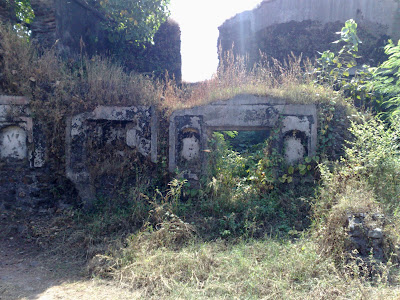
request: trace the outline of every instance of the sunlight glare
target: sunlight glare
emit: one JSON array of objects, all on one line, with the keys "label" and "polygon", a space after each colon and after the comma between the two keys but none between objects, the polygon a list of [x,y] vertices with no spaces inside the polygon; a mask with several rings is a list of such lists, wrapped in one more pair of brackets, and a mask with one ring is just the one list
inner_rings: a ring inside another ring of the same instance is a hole
[{"label": "sunlight glare", "polygon": [[218,27],[226,20],[241,12],[255,8],[263,0],[205,0],[201,1],[183,0],[171,0],[170,11],[171,9],[171,17],[180,24],[181,32],[182,77],[184,81],[189,82],[201,81],[206,79],[210,79],[215,72],[218,64],[217,48],[218,32]]}]

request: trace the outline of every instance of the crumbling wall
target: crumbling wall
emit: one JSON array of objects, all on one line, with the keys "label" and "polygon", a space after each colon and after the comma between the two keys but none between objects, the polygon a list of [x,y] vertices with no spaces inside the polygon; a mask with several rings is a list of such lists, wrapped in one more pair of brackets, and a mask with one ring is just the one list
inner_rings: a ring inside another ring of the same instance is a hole
[{"label": "crumbling wall", "polygon": [[[158,126],[157,115],[154,108],[145,106],[133,107],[111,107],[99,106],[94,111],[82,113],[67,119],[66,130],[66,169],[60,169],[61,165],[53,165],[48,155],[47,140],[39,120],[35,120],[32,116],[29,98],[14,96],[0,96],[0,195],[0,208],[19,207],[23,209],[38,209],[42,207],[70,204],[82,204],[89,207],[97,195],[108,193],[111,197],[116,189],[120,189],[121,185],[117,178],[128,179],[129,174],[122,166],[146,165],[145,160],[153,163],[157,162],[157,136]],[[127,185],[135,183],[129,181]]]},{"label": "crumbling wall", "polygon": [[[106,47],[107,34],[102,28],[101,22],[105,20],[105,17],[101,18],[100,14],[83,6],[81,1],[56,0],[48,7],[54,7],[54,10],[56,26],[52,29],[55,39],[53,40],[49,39],[48,44],[58,41],[56,46],[59,52],[63,57],[74,58],[83,54],[87,54],[90,56],[97,54],[103,54]],[[33,32],[33,36],[39,38],[43,35],[39,32]],[[35,17],[33,24],[39,21]],[[43,45],[42,41],[40,44]],[[37,11],[33,8],[35,12]]]},{"label": "crumbling wall", "polygon": [[[115,44],[102,24],[107,19],[103,15],[84,1],[78,0],[31,0],[31,4],[35,17],[30,27],[32,34],[32,40],[41,47],[46,49],[55,48],[61,56],[67,59],[80,59],[84,53],[89,56],[98,55],[113,55],[125,64],[128,69],[143,73],[151,73],[157,76],[163,76],[167,70],[170,75],[175,77],[178,83],[181,81],[181,52],[180,29],[178,24],[172,20],[168,20],[162,24],[154,37],[154,45],[149,43],[144,47],[132,45],[125,41],[120,41],[120,45]],[[11,4],[5,0],[0,0],[0,21],[15,23],[16,19]]]},{"label": "crumbling wall", "polygon": [[281,100],[266,97],[250,95],[239,95],[227,101],[219,101],[207,105],[176,111],[170,116],[169,139],[169,171],[174,172],[177,168],[186,178],[197,181],[207,168],[207,157],[208,141],[213,131],[226,130],[266,130],[280,127],[280,138],[279,147],[288,164],[299,161],[305,156],[311,156],[315,154],[317,141],[317,118],[315,105],[307,105],[289,104]]},{"label": "crumbling wall", "polygon": [[55,0],[31,0],[31,6],[34,11],[35,16],[34,21],[31,25],[32,36],[33,40],[45,48],[53,47],[55,43],[58,38],[56,34],[56,29],[57,25],[55,4]]},{"label": "crumbling wall", "polygon": [[57,204],[56,202],[65,200],[66,195],[56,195],[58,188],[57,181],[47,161],[46,154],[46,146],[45,137],[40,125],[31,116],[28,99],[24,97],[6,96],[0,96],[0,204],[0,208],[19,207],[25,209],[32,209]]},{"label": "crumbling wall", "polygon": [[10,1],[6,0],[0,0],[0,20],[9,20],[13,22],[15,22],[17,21],[15,13],[15,7],[12,7],[14,6],[10,4]]},{"label": "crumbling wall", "polygon": [[[135,184],[129,177],[130,172],[138,171],[135,166],[145,167],[141,170],[151,175],[151,169],[157,162],[159,120],[155,108],[150,106],[137,106],[124,107],[98,106],[95,110],[68,117],[66,123],[66,169],[60,171],[60,164],[51,168],[47,153],[46,138],[38,120],[32,119],[28,99],[21,97],[0,96],[0,193],[4,194],[0,201],[0,205],[5,207],[14,206],[36,207],[54,204],[69,195],[65,191],[66,180],[59,184],[61,178],[68,178],[76,190],[75,201],[79,198],[82,204],[90,207],[98,195],[112,199],[120,189]],[[226,130],[269,130],[279,128],[279,136],[278,147],[289,164],[302,160],[304,156],[314,155],[316,151],[317,135],[317,114],[315,105],[289,104],[282,100],[252,95],[239,95],[227,101],[218,101],[207,105],[176,111],[171,115],[169,130],[169,169],[173,172],[177,167],[189,179],[197,181],[204,172],[207,165],[207,156],[208,140],[213,131]],[[64,192],[57,194],[58,188],[64,188]]]},{"label": "crumbling wall", "polygon": [[366,213],[348,213],[346,225],[347,238],[346,245],[347,251],[353,258],[360,257],[365,261],[372,258],[379,261],[383,261],[385,258],[385,254],[383,250],[384,234],[385,217],[383,214],[364,212]]},{"label": "crumbling wall", "polygon": [[138,107],[111,107],[99,106],[92,112],[83,113],[72,117],[67,120],[66,138],[66,175],[73,182],[79,193],[81,199],[86,206],[90,207],[97,194],[108,194],[112,196],[116,183],[114,179],[126,176],[120,163],[134,164],[138,152],[143,158],[147,158],[153,162],[157,162],[157,116],[153,107],[142,106]]},{"label": "crumbling wall", "polygon": [[[112,40],[109,33],[104,29],[102,22],[106,19],[102,15],[91,9],[86,6],[82,6],[82,1],[70,0],[58,0],[55,2],[56,8],[56,33],[54,42],[58,39],[57,47],[62,55],[69,58],[78,56],[79,58],[82,52],[90,56],[98,54],[101,55],[108,55],[111,53],[118,57],[125,65],[128,69],[137,71],[143,73],[152,73],[158,76],[164,75],[166,70],[172,76],[173,74],[179,83],[181,79],[180,29],[178,24],[172,20],[168,20],[162,24],[154,37],[154,44],[147,43],[145,47],[141,46],[135,46],[124,41],[119,45]],[[42,34],[37,32],[36,37]]]},{"label": "crumbling wall", "polygon": [[180,83],[182,79],[181,68],[181,33],[179,25],[171,19],[169,19],[161,25],[154,37],[154,45],[147,44],[145,48],[141,47],[133,47],[133,48],[130,54],[127,58],[126,63],[129,68],[137,70],[139,72],[155,74],[158,77],[163,76],[166,69],[168,72],[170,77],[174,77],[177,83]]},{"label": "crumbling wall", "polygon": [[221,46],[223,52],[230,50],[234,43],[234,53],[242,55],[248,55],[251,63],[257,62],[260,58],[259,51],[282,61],[292,53],[312,58],[318,55],[318,51],[322,52],[329,49],[335,50],[339,46],[331,43],[338,39],[334,32],[340,31],[346,20],[353,19],[358,23],[359,35],[363,42],[360,47],[361,62],[375,65],[384,60],[383,47],[389,37],[397,40],[400,36],[400,3],[395,0],[352,0],[348,1],[342,0],[308,0],[304,1],[290,0],[272,0],[262,2],[255,10],[243,12],[224,22],[219,28],[220,33],[218,42]]}]

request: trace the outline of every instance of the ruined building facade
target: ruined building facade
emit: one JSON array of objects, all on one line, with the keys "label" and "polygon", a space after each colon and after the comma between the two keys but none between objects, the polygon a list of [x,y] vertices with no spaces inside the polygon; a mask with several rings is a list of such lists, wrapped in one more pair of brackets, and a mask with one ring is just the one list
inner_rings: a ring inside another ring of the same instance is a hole
[{"label": "ruined building facade", "polygon": [[292,53],[297,56],[301,54],[305,57],[314,58],[318,53],[329,49],[334,50],[342,46],[331,43],[339,38],[335,33],[341,30],[346,20],[353,19],[358,23],[358,33],[362,43],[359,48],[359,55],[362,56],[361,63],[367,63],[371,65],[376,65],[385,59],[383,48],[389,38],[396,40],[400,37],[400,2],[392,0],[265,0],[254,10],[241,13],[223,23],[219,28],[219,43],[223,51],[229,51],[234,44],[234,53],[242,55],[247,55],[251,63],[257,62],[260,57],[260,51],[271,57],[284,60]]},{"label": "ruined building facade", "polygon": [[[163,74],[166,70],[177,79],[177,83],[181,81],[180,29],[178,24],[171,20],[167,20],[160,28],[154,38],[154,45],[148,44],[145,48],[126,45],[130,51],[122,51],[123,55],[113,52],[117,47],[113,48],[107,32],[102,26],[102,21],[105,21],[105,17],[95,9],[82,0],[31,0],[31,5],[36,16],[30,26],[33,41],[43,48],[49,49],[55,47],[60,55],[68,59],[80,57],[83,53],[89,56],[96,55],[108,55],[117,56],[129,70],[133,70],[143,73],[152,73],[158,76]],[[0,0],[0,20],[4,22],[15,21],[15,13],[7,0]]]}]

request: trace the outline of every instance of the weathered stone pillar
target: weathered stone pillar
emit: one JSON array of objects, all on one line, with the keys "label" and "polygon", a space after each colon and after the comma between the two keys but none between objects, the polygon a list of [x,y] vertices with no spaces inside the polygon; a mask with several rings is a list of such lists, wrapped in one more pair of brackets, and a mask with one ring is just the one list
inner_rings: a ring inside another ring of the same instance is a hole
[{"label": "weathered stone pillar", "polygon": [[45,48],[51,48],[55,44],[56,40],[56,33],[55,0],[31,0],[31,5],[34,12],[35,16],[34,20],[31,25],[32,35],[33,40],[39,43],[39,45]]}]

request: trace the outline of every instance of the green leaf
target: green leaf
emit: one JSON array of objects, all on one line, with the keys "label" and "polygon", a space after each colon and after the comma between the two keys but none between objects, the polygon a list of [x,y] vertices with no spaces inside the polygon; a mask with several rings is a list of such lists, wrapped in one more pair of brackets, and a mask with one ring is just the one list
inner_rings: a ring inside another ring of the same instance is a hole
[{"label": "green leaf", "polygon": [[288,173],[291,174],[295,173],[294,172],[294,167],[292,166],[291,165],[288,169]]}]

